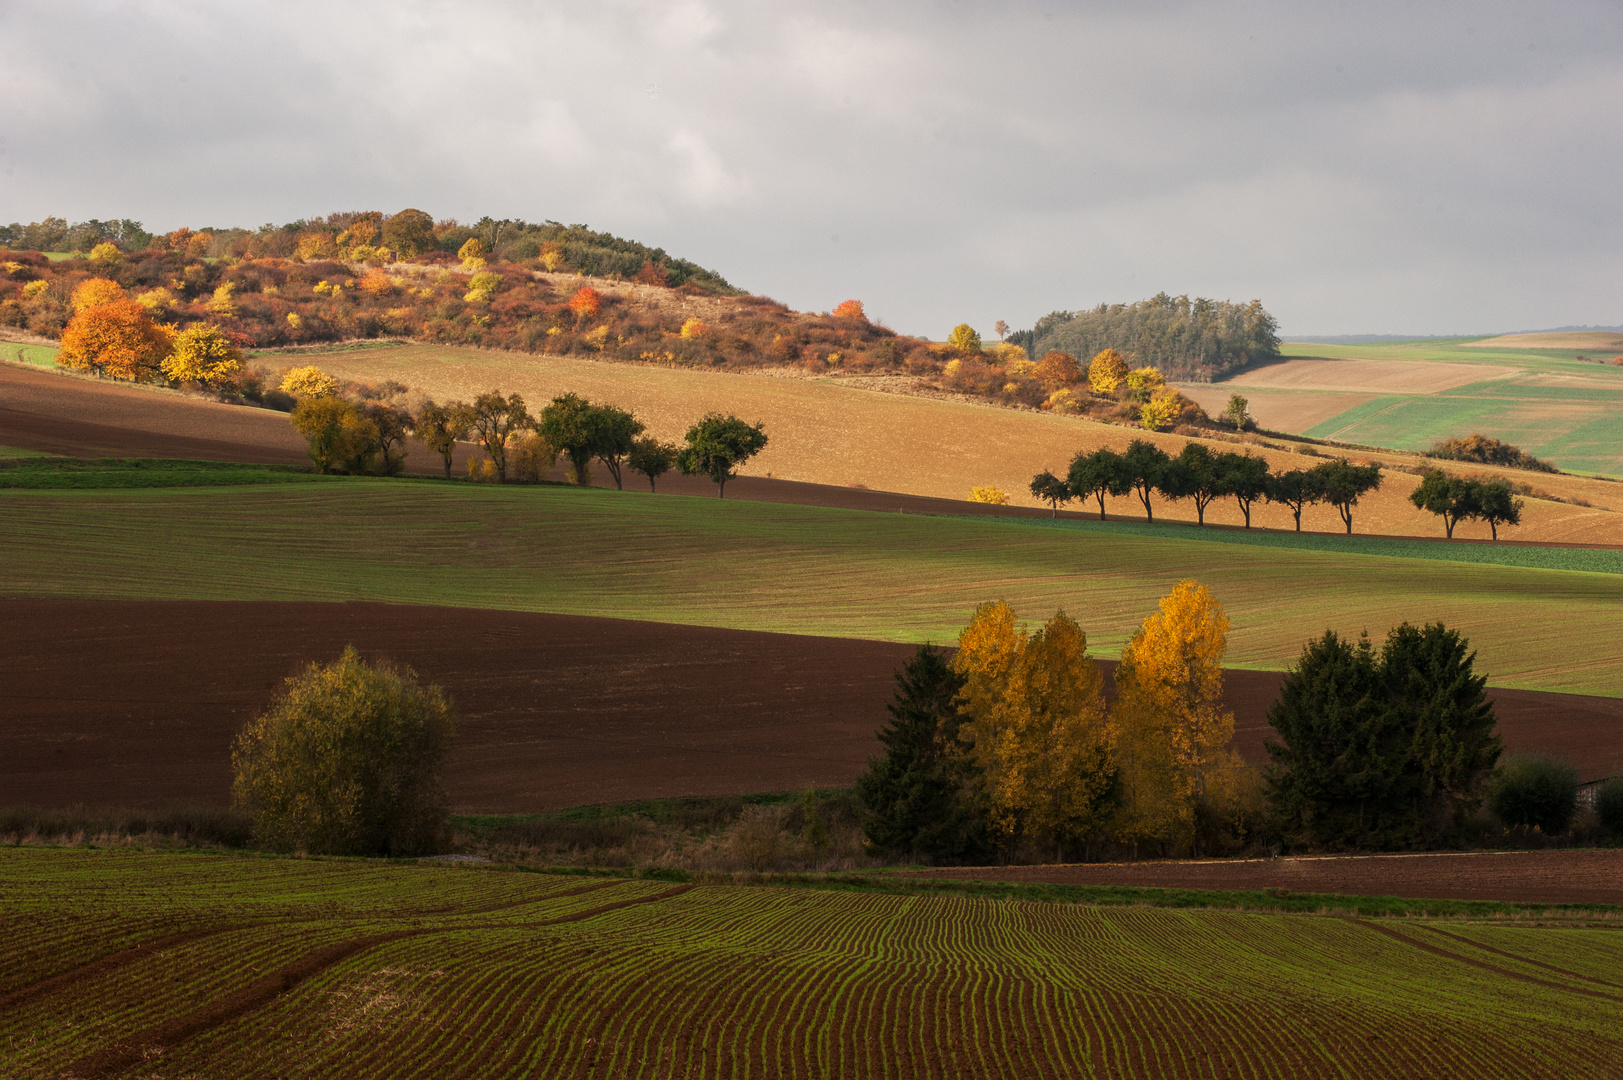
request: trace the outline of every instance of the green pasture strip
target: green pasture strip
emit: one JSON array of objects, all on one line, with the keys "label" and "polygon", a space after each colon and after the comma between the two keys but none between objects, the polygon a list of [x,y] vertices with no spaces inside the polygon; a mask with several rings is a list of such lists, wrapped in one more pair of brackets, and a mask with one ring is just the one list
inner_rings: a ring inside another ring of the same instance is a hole
[{"label": "green pasture strip", "polygon": [[0,446],[0,460],[9,459],[36,459],[53,458],[58,456],[38,450],[6,446]]},{"label": "green pasture strip", "polygon": [[1228,543],[1071,528],[1012,528],[1000,521],[944,518],[603,490],[354,479],[324,484],[277,484],[243,488],[0,492],[0,596],[331,601],[366,600],[614,617],[685,624],[878,640],[951,642],[979,603],[1003,597],[1026,619],[1040,621],[1062,607],[1084,626],[1095,655],[1114,656],[1177,581],[1194,577],[1211,587],[1231,617],[1229,665],[1278,669],[1295,662],[1305,642],[1330,630],[1381,635],[1398,622],[1443,621],[1468,635],[1494,685],[1623,696],[1623,592],[1614,575]]},{"label": "green pasture strip", "polygon": [[41,490],[52,489],[126,489],[227,486],[331,481],[339,478],[316,474],[304,467],[177,459],[81,459],[66,457],[41,457],[35,452],[14,455],[0,454],[4,458],[16,457],[20,460],[0,460],[0,488]]},{"label": "green pasture strip", "polygon": [[59,349],[54,346],[49,346],[0,341],[0,360],[53,369],[57,367],[56,358]]},{"label": "green pasture strip", "polygon": [[[1553,547],[1519,545],[1508,540],[1490,544],[1437,542],[1413,539],[1360,536],[1342,536],[1257,529],[1250,530],[1186,525],[1067,519],[996,518],[1000,524],[1028,527],[1034,526],[1126,535],[1163,537],[1169,539],[1382,557],[1623,575],[1623,550]],[[1514,535],[1514,527],[1503,527],[1502,535]],[[1623,517],[1618,528],[1623,540]]]}]

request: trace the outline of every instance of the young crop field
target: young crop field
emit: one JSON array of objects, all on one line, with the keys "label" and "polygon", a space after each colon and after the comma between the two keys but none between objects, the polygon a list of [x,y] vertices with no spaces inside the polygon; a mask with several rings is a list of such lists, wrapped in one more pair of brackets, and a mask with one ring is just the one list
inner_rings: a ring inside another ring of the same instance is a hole
[{"label": "young crop field", "polygon": [[1623,367],[1594,362],[1612,355],[1588,350],[1520,347],[1516,341],[1441,340],[1346,345],[1288,344],[1283,347],[1286,362],[1243,371],[1220,383],[1191,387],[1189,392],[1209,410],[1222,405],[1233,391],[1250,397],[1253,411],[1262,427],[1345,443],[1422,451],[1441,439],[1479,433],[1504,440],[1569,470],[1623,477]]},{"label": "young crop field", "polygon": [[1195,577],[1212,587],[1231,617],[1230,666],[1283,669],[1324,629],[1380,635],[1397,622],[1443,621],[1468,635],[1494,685],[1616,696],[1623,692],[1623,591],[1615,574],[1370,555],[1355,549],[1300,550],[1045,526],[550,486],[533,488],[356,479],[316,484],[88,491],[0,491],[0,592],[14,597],[127,599],[368,600],[549,612],[895,641],[952,641],[978,603],[1002,597],[1026,618],[1044,618],[1062,607],[1081,622],[1097,655],[1113,656],[1178,580]]},{"label": "young crop field", "polygon": [[225,486],[272,483],[328,482],[336,478],[314,474],[306,467],[266,465],[172,459],[84,459],[40,456],[37,452],[10,454],[0,447],[0,458],[12,458],[0,463],[0,489],[91,489]]},{"label": "young crop field", "polygon": [[0,1073],[14,1077],[746,1077],[1538,1077],[1616,1074],[1623,1065],[1623,1035],[1617,1029],[1623,938],[1601,915],[1544,925],[1080,904],[1064,902],[546,876],[433,866],[14,847],[0,855]]}]

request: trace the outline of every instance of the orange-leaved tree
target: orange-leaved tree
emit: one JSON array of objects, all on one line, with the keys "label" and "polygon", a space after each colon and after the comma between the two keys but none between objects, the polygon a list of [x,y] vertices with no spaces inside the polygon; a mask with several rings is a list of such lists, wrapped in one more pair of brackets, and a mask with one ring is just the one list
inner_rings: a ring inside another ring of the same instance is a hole
[{"label": "orange-leaved tree", "polygon": [[1005,601],[982,604],[961,635],[952,666],[965,679],[960,699],[968,736],[983,772],[993,823],[1006,840],[1051,844],[1061,859],[1066,845],[1090,842],[1107,827],[1117,791],[1113,731],[1106,715],[1102,676],[1087,650],[1086,635],[1062,610],[1034,635],[1015,625],[1015,614]]},{"label": "orange-leaved tree", "polygon": [[1117,835],[1128,841],[1158,843],[1171,851],[1192,846],[1199,852],[1213,836],[1243,830],[1250,772],[1229,747],[1234,733],[1234,715],[1223,703],[1223,668],[1229,621],[1221,605],[1203,584],[1185,579],[1164,599],[1125,648],[1116,672],[1117,700],[1113,711],[1123,783],[1123,804]]},{"label": "orange-leaved tree", "polygon": [[133,300],[121,299],[87,308],[74,316],[64,330],[57,360],[63,366],[135,381],[151,380],[157,376],[161,365],[171,348],[172,330],[153,322],[146,308]]},{"label": "orange-leaved tree", "polygon": [[637,273],[634,280],[641,284],[668,287],[670,283],[670,276],[663,264],[654,262],[652,259],[648,259]]},{"label": "orange-leaved tree", "polygon": [[165,376],[174,382],[192,382],[216,386],[229,380],[241,371],[242,352],[219,328],[198,322],[175,335],[172,350],[163,362],[162,369]]},{"label": "orange-leaved tree", "polygon": [[1125,359],[1114,348],[1106,348],[1095,355],[1089,364],[1088,377],[1090,388],[1095,394],[1106,395],[1113,393],[1127,377],[1129,368]]},{"label": "orange-leaved tree", "polygon": [[851,299],[842,302],[834,308],[832,313],[834,317],[856,321],[867,321],[863,305],[860,300]]},{"label": "orange-leaved tree", "polygon": [[568,306],[578,320],[585,320],[595,317],[601,308],[602,300],[602,294],[597,290],[589,286],[584,286],[575,293],[568,302]]},{"label": "orange-leaved tree", "polygon": [[1034,373],[1037,377],[1048,389],[1053,390],[1072,385],[1081,380],[1081,370],[1076,357],[1061,351],[1051,350],[1039,361]]},{"label": "orange-leaved tree", "polygon": [[72,293],[71,305],[75,313],[82,312],[90,308],[115,302],[126,298],[125,290],[115,282],[106,278],[88,278],[79,284]]}]

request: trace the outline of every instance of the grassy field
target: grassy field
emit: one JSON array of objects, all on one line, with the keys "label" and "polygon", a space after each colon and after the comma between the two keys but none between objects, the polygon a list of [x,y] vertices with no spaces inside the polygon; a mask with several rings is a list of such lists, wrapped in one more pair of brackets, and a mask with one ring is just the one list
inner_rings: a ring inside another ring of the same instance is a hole
[{"label": "grassy field", "polygon": [[0,450],[0,463],[0,489],[113,489],[227,486],[255,484],[333,481],[334,477],[318,475],[303,467],[173,459],[83,459],[41,456],[32,450],[6,454],[6,448]]},{"label": "grassy field", "polygon": [[[1491,365],[1510,370],[1507,377],[1482,379],[1423,393],[1404,392],[1397,386],[1368,385],[1361,399],[1326,417],[1319,403],[1326,398],[1342,404],[1347,387],[1284,389],[1253,384],[1268,382],[1267,368],[1243,372],[1218,386],[1253,396],[1257,408],[1282,417],[1297,415],[1312,423],[1281,427],[1317,438],[1404,450],[1422,450],[1441,439],[1477,432],[1508,441],[1567,470],[1623,477],[1623,367],[1586,360],[1574,350],[1471,346],[1472,338],[1437,341],[1387,342],[1351,345],[1286,344],[1281,352],[1288,357],[1391,362],[1396,383],[1404,365]],[[1332,378],[1336,365],[1326,365],[1326,379]]]},{"label": "grassy field", "polygon": [[24,597],[316,600],[361,599],[526,610],[897,641],[952,641],[976,604],[1002,596],[1027,618],[1045,618],[1060,606],[1080,620],[1098,654],[1112,656],[1178,579],[1196,577],[1213,588],[1233,620],[1230,664],[1281,669],[1326,628],[1381,635],[1398,621],[1444,621],[1469,635],[1495,685],[1623,696],[1623,587],[1617,575],[1372,555],[1331,544],[1319,551],[1008,522],[913,516],[557,487],[528,488],[361,479],[235,488],[0,492],[0,594]]},{"label": "grassy field", "polygon": [[57,368],[56,360],[57,348],[53,346],[0,341],[0,359],[41,367]]},{"label": "grassy field", "polygon": [[1623,944],[1616,931],[1579,922],[1548,926],[1090,905],[946,895],[912,895],[563,877],[370,862],[15,848],[0,852],[0,1073],[20,1078],[71,1075],[346,1077],[665,1076],[970,1077],[1345,1077],[1614,1075],[1623,1065],[1623,1039],[1616,1026]]}]

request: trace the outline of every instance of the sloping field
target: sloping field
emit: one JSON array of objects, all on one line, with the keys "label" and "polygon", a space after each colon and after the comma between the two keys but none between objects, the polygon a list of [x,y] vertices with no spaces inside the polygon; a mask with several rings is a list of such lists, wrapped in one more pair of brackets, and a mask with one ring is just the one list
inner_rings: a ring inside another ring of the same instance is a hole
[{"label": "sloping field", "polygon": [[16,1078],[142,1076],[462,1077],[553,1076],[660,1077],[1357,1077],[1613,1075],[1623,1066],[1623,1039],[1616,1027],[1623,942],[1614,931],[1568,926],[1533,929],[1418,919],[1390,920],[595,880],[357,863],[16,849],[0,854],[0,910],[10,931],[0,942],[0,1070]]},{"label": "sloping field", "polygon": [[892,641],[951,640],[979,602],[1004,596],[1026,617],[1045,617],[1060,606],[1079,619],[1100,654],[1111,657],[1179,579],[1197,577],[1212,587],[1232,618],[1231,665],[1281,669],[1328,626],[1355,636],[1366,628],[1379,635],[1398,622],[1442,620],[1468,634],[1497,686],[1623,695],[1623,592],[1618,575],[1206,542],[1030,523],[940,518],[558,487],[529,488],[359,479],[328,483],[236,488],[0,492],[0,595],[40,598],[294,600],[362,599],[587,615]]},{"label": "sloping field", "polygon": [[1371,359],[1294,357],[1282,362],[1245,370],[1222,382],[1225,387],[1391,394],[1429,394],[1477,382],[1509,377],[1519,373],[1515,368],[1490,365]]},{"label": "sloping field", "polygon": [[[446,777],[452,808],[459,813],[531,813],[583,805],[683,796],[713,796],[851,786],[879,745],[875,737],[894,689],[893,672],[914,650],[902,644],[519,612],[390,605],[159,601],[0,600],[0,699],[7,702],[6,723],[0,726],[0,807],[224,805],[229,800],[231,739],[248,718],[264,709],[284,678],[310,662],[331,660],[347,645],[413,666],[424,680],[445,686],[459,707],[459,732]],[[1610,776],[1623,765],[1623,699],[1499,689],[1494,692],[1500,732],[1510,749],[1557,754],[1577,765],[1582,782]],[[1266,710],[1278,697],[1279,673],[1234,669],[1226,677],[1226,703],[1237,714],[1235,748],[1255,764],[1265,763]],[[212,657],[221,641],[232,642],[228,658],[177,664],[174,657]]]},{"label": "sloping field", "polygon": [[1313,427],[1368,402],[1375,395],[1363,393],[1266,389],[1220,382],[1181,384],[1177,389],[1213,416],[1222,416],[1232,393],[1240,393],[1247,398],[1249,415],[1262,430],[1300,435]]},{"label": "sloping field", "polygon": [[[943,498],[964,498],[972,486],[991,483],[1005,490],[1019,504],[1036,505],[1026,491],[1032,476],[1045,469],[1063,472],[1076,452],[1106,446],[1123,450],[1133,438],[1146,438],[1177,454],[1186,439],[1038,412],[880,392],[801,377],[721,373],[598,362],[581,359],[426,345],[305,354],[305,358],[347,378],[395,378],[441,399],[469,396],[495,387],[519,393],[536,405],[568,390],[633,409],[660,438],[677,439],[703,412],[718,410],[765,422],[772,444],[747,467],[750,474]],[[1601,543],[1623,541],[1623,521],[1576,506],[1530,500],[1518,540]],[[1435,517],[1415,509],[1406,499],[1416,480],[1394,474],[1384,489],[1363,500],[1359,531],[1428,536],[1442,531]],[[1304,514],[1305,529],[1340,531],[1335,509],[1320,505]],[[1253,511],[1254,524],[1271,528],[1293,527],[1284,508],[1262,506]],[[1256,449],[1277,469],[1302,468],[1315,462],[1289,453]],[[1236,525],[1244,520],[1231,503],[1214,505],[1207,520]],[[1584,495],[1592,504],[1623,510],[1623,491],[1610,484],[1602,497]],[[1139,515],[1143,512],[1132,495],[1106,501],[1111,514]],[[1157,511],[1171,520],[1194,520],[1192,509],[1169,503]],[[1535,486],[1560,494],[1568,480],[1538,476]],[[1465,525],[1461,536],[1489,535],[1487,526]],[[1214,449],[1234,450],[1234,443],[1214,442]]]},{"label": "sloping field", "polygon": [[1623,352],[1623,334],[1609,331],[1580,331],[1516,334],[1509,334],[1461,343],[1466,348],[1491,348],[1573,350],[1596,352]]}]

